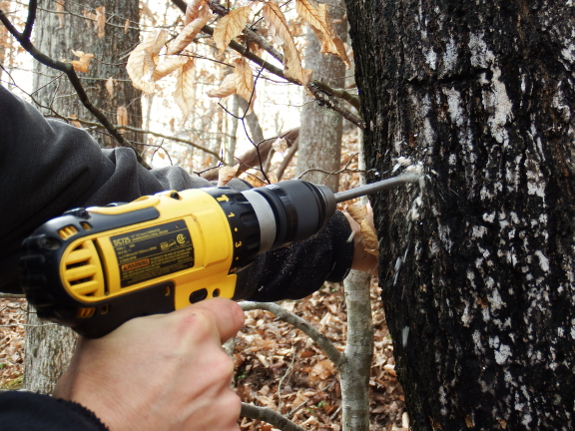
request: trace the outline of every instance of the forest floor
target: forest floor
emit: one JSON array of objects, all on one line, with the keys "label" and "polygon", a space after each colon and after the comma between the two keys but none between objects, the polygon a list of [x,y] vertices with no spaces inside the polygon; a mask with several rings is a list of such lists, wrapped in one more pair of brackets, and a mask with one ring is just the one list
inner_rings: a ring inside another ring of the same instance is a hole
[{"label": "forest floor", "polygon": [[[299,330],[286,323],[275,318],[270,312],[260,310],[246,312],[246,325],[235,340],[234,358],[236,363],[235,386],[243,401],[280,411],[291,420],[308,430],[339,430],[341,421],[340,386],[336,370],[318,346]],[[370,382],[371,416],[371,431],[408,430],[402,391],[395,376],[392,344],[387,329],[377,288],[374,284],[371,288],[375,331],[375,345]],[[0,389],[17,389],[21,386],[24,363],[24,335],[25,301],[21,299],[0,299]],[[325,334],[340,350],[344,349],[346,336],[346,319],[343,287],[339,284],[327,284],[324,288],[307,298],[297,301],[283,301],[281,305],[311,323]],[[256,420],[241,418],[240,425],[242,430],[272,431],[274,427]]]}]

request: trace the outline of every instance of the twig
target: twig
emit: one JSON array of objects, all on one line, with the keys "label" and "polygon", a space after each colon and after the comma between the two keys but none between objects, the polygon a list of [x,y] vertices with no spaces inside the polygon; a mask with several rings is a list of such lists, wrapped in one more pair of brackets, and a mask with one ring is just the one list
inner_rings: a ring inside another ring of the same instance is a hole
[{"label": "twig", "polygon": [[345,89],[334,89],[330,87],[324,83],[320,81],[312,81],[313,84],[326,93],[344,100],[351,104],[354,107],[359,110],[360,108],[360,101],[359,97],[354,96],[346,91]]},{"label": "twig", "polygon": [[303,178],[307,173],[314,172],[319,172],[328,175],[328,176],[335,175],[345,172],[353,172],[351,173],[363,172],[360,170],[351,170],[346,168],[351,164],[351,161],[360,153],[357,153],[352,155],[347,162],[344,167],[336,171],[328,171],[318,168],[312,168],[308,169],[299,175],[298,178],[299,179]]},{"label": "twig", "polygon": [[[278,382],[277,392],[278,400],[278,409],[281,413],[281,406],[282,402],[281,395],[281,387],[283,383],[283,382],[291,372],[292,369],[295,362],[295,358],[296,358],[295,352],[292,351],[292,360],[288,368],[284,374]],[[293,351],[293,346],[292,349]]]},{"label": "twig", "polygon": [[339,102],[333,97],[328,94],[324,89],[319,87],[315,81],[307,87],[312,93],[319,102],[323,104],[327,107],[339,113],[346,119],[361,129],[365,129],[365,122],[349,111],[339,105]]},{"label": "twig", "polygon": [[242,404],[240,416],[263,421],[270,424],[283,431],[305,431],[305,429],[299,426],[282,415],[268,408],[260,407],[251,404],[243,403]]},{"label": "twig", "polygon": [[[120,127],[129,131],[146,134],[154,135],[154,136],[166,139],[191,146],[215,157],[218,161],[223,162],[223,160],[218,153],[196,144],[191,141],[170,135],[165,135],[161,133],[150,130],[147,130],[126,125]],[[69,121],[74,120],[86,125],[94,127],[99,127],[102,125],[100,123],[96,123],[76,118],[66,117],[60,117]]]},{"label": "twig", "polygon": [[316,342],[322,349],[328,358],[338,367],[343,358],[342,355],[329,339],[317,329],[308,322],[291,312],[274,303],[245,301],[240,303],[240,305],[244,311],[259,309],[263,309],[272,313],[279,319],[291,324],[306,334]]},{"label": "twig", "polygon": [[307,399],[294,408],[288,413],[287,412],[286,417],[290,417],[292,416],[310,401]]}]

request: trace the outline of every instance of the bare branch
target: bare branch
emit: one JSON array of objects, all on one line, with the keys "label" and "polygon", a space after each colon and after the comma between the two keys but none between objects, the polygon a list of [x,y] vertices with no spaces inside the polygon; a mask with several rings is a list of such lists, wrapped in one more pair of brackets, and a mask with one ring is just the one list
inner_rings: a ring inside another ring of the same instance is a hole
[{"label": "bare branch", "polygon": [[340,106],[338,100],[324,90],[325,84],[321,89],[319,85],[318,87],[316,80],[308,85],[308,88],[319,102],[329,108],[339,113],[346,119],[361,129],[365,129],[365,122],[352,113],[346,109]]},{"label": "bare branch", "polygon": [[283,431],[305,431],[305,429],[299,426],[282,415],[268,408],[260,407],[251,404],[243,403],[242,404],[240,416],[263,421],[270,424]]},{"label": "bare branch", "polygon": [[346,101],[350,104],[355,108],[359,110],[360,108],[360,101],[359,97],[354,96],[344,89],[334,89],[330,87],[324,83],[320,81],[315,81],[311,82],[316,86],[322,91],[335,97],[340,98]]},{"label": "bare branch", "polygon": [[[137,133],[154,135],[154,136],[180,143],[193,147],[210,155],[214,157],[219,161],[223,163],[223,159],[221,158],[219,154],[209,149],[195,143],[189,140],[184,139],[171,135],[166,135],[155,131],[138,128],[127,125],[123,125],[122,128],[126,130],[135,132]],[[59,117],[69,121],[77,121],[82,124],[93,127],[102,127],[101,123],[90,122],[90,121],[81,119],[68,117],[64,116]],[[120,128],[119,124],[118,126],[113,126]]]},{"label": "bare branch", "polygon": [[262,302],[255,302],[245,301],[240,303],[240,305],[244,311],[259,309],[263,309],[272,313],[279,319],[289,323],[306,334],[316,342],[322,349],[330,360],[339,368],[343,358],[342,354],[339,351],[328,338],[312,325],[308,322],[291,312],[274,303]]},{"label": "bare branch", "polygon": [[30,0],[28,8],[28,15],[24,30],[22,34],[22,39],[30,40],[31,35],[34,23],[36,18],[37,0]]}]

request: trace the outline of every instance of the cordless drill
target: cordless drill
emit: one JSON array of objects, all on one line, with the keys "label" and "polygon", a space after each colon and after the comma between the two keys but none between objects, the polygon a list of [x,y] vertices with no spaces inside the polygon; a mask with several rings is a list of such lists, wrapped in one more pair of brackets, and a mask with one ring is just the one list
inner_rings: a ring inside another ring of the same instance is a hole
[{"label": "cordless drill", "polygon": [[298,180],[292,180],[239,192],[225,187],[212,187],[165,192],[140,198],[130,203],[74,209],[43,224],[23,244],[23,255],[20,262],[21,283],[28,300],[35,306],[39,317],[72,327],[79,334],[91,338],[103,336],[130,319],[145,315],[170,312],[210,297],[234,298],[237,272],[251,263],[258,254],[313,236],[336,211],[336,203],[379,190],[418,180],[415,174],[403,175],[337,194],[325,187]]}]

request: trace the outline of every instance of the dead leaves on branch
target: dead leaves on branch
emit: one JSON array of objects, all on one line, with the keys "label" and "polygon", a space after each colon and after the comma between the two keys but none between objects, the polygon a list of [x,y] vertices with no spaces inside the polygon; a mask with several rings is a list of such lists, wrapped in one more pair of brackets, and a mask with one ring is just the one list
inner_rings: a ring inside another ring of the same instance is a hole
[{"label": "dead leaves on branch", "polygon": [[[184,27],[174,39],[168,43],[169,33],[165,30],[149,34],[142,43],[137,46],[128,58],[127,70],[134,86],[147,94],[153,94],[156,90],[156,82],[173,73],[177,80],[174,97],[183,114],[187,118],[194,100],[193,51],[190,46],[205,25],[214,18],[207,0],[193,0],[188,4],[183,21]],[[294,30],[290,26],[280,6],[273,1],[264,2],[261,13],[267,25],[263,32],[281,45],[284,56],[284,73],[287,78],[298,82],[305,86],[310,83],[312,71],[303,67],[301,57],[293,36]],[[337,55],[349,66],[349,60],[343,43],[337,35],[329,17],[327,5],[310,0],[296,0],[296,11],[312,27],[322,46],[322,52]],[[209,97],[223,98],[236,94],[248,101],[254,101],[254,77],[249,63],[244,57],[232,59],[233,72],[226,76],[218,87],[208,92]],[[213,32],[213,40],[220,56],[224,54],[232,40],[242,34],[252,15],[253,4],[262,2],[250,2],[249,5],[236,8],[218,19]]]},{"label": "dead leaves on branch", "polygon": [[310,83],[312,70],[303,69],[300,56],[291,33],[286,19],[278,4],[271,2],[267,2],[263,8],[262,13],[272,35],[280,39],[283,44],[284,62],[285,70],[284,72],[287,77],[295,80],[306,86]]},{"label": "dead leaves on branch", "polygon": [[191,22],[187,24],[173,42],[170,43],[167,52],[168,55],[181,53],[196,37],[204,26],[214,17],[206,4],[201,4],[198,14]]},{"label": "dead leaves on branch", "polygon": [[194,98],[195,90],[194,63],[193,58],[189,57],[186,62],[178,69],[174,94],[174,99],[182,112],[184,121],[188,116],[195,102],[195,96]]},{"label": "dead leaves on branch", "polygon": [[227,75],[219,87],[208,92],[207,94],[209,97],[222,98],[236,94],[252,104],[255,98],[255,90],[253,74],[248,62],[245,58],[239,57],[234,59],[233,63],[235,65],[233,73]]},{"label": "dead leaves on branch", "polygon": [[89,69],[89,63],[94,56],[93,54],[87,54],[81,51],[76,51],[72,50],[72,53],[77,57],[79,57],[79,60],[74,60],[70,62],[76,72],[82,72],[87,73]]},{"label": "dead leaves on branch", "polygon": [[[85,17],[93,21],[94,29],[98,36],[98,38],[104,37],[105,33],[105,26],[106,22],[105,7],[101,6],[94,9],[96,13],[92,13],[87,10],[84,10],[83,13]],[[62,10],[64,10],[63,6],[64,2],[62,2]]]},{"label": "dead leaves on branch", "polygon": [[232,39],[241,34],[249,19],[251,11],[251,5],[241,7],[231,11],[225,16],[220,19],[215,27],[213,36],[217,47],[219,50],[220,54],[225,51]]},{"label": "dead leaves on branch", "polygon": [[343,43],[337,34],[328,13],[328,6],[325,4],[320,4],[312,0],[296,0],[296,9],[298,13],[310,26],[321,44],[321,52],[339,56],[349,69],[350,61],[347,55],[345,47]]}]

